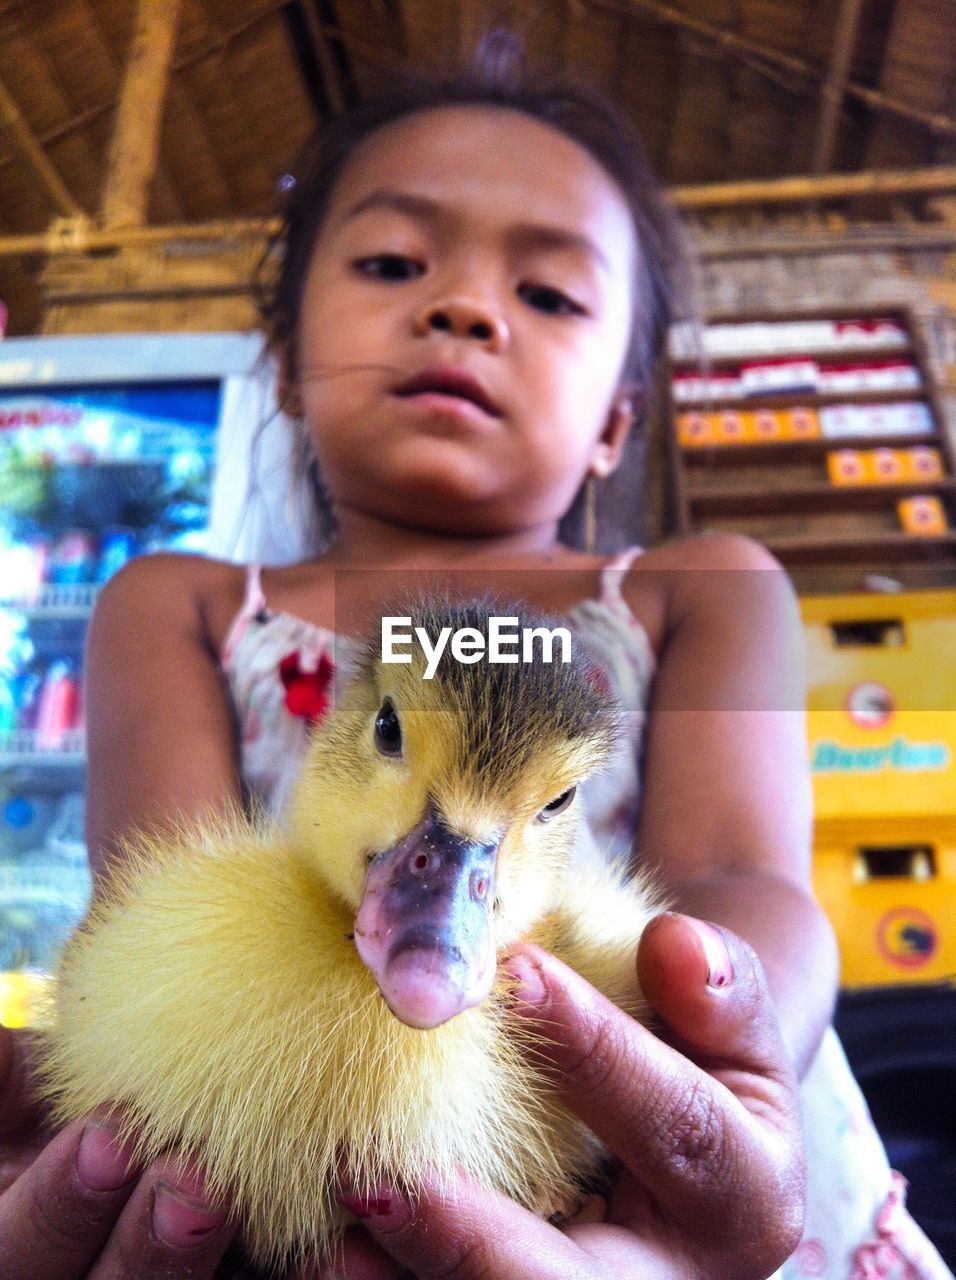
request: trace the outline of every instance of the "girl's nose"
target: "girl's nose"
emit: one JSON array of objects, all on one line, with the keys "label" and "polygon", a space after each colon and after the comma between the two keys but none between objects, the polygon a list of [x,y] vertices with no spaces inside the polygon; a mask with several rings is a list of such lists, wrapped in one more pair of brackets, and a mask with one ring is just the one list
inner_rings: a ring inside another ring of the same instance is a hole
[{"label": "girl's nose", "polygon": [[435,332],[445,332],[457,337],[474,339],[492,350],[500,350],[507,342],[508,330],[504,319],[492,304],[478,299],[459,295],[431,303],[422,310],[415,323],[415,330],[419,337]]}]

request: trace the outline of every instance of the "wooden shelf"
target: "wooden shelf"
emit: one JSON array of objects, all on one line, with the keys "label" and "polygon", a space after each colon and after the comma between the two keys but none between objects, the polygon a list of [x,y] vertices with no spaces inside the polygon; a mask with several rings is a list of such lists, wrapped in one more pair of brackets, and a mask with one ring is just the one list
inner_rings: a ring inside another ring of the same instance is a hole
[{"label": "wooden shelf", "polygon": [[[907,330],[909,341],[894,345],[858,344],[842,346],[751,350],[671,359],[672,433],[670,443],[679,531],[689,533],[708,528],[740,532],[761,542],[791,570],[844,574],[887,573],[912,580],[925,572],[956,578],[956,527],[939,536],[911,535],[901,530],[896,505],[901,499],[921,494],[940,499],[952,525],[956,525],[956,458],[943,426],[943,407],[919,327],[910,311],[892,304],[887,307],[809,311],[713,318],[711,324],[781,323],[812,319],[848,320],[886,317]],[[684,445],[677,437],[677,416],[687,413],[749,412],[849,405],[883,405],[916,402],[927,407],[927,429],[920,431]],[[860,391],[764,392],[759,395],[697,396],[692,400],[674,400],[673,381],[679,374],[734,368],[746,363],[769,363],[804,357],[823,365],[878,364],[899,359],[911,362],[919,374],[919,387]],[[827,480],[826,455],[845,450],[908,449],[927,446],[939,451],[944,478],[891,484],[834,485]]]},{"label": "wooden shelf", "polygon": [[901,433],[890,435],[875,435],[815,438],[803,440],[776,440],[692,446],[678,445],[683,464],[688,467],[701,467],[773,464],[786,461],[815,460],[828,453],[848,449],[901,448],[921,446],[940,447],[940,438],[935,432],[924,432],[919,434]]},{"label": "wooden shelf", "polygon": [[906,356],[911,357],[916,353],[912,342],[890,346],[820,347],[798,348],[782,350],[745,351],[731,354],[682,356],[670,358],[671,367],[677,372],[693,372],[701,370],[734,367],[744,364],[775,363],[806,358],[823,364],[882,363],[890,359]]},{"label": "wooden shelf", "polygon": [[833,564],[852,564],[872,568],[875,563],[896,564],[905,561],[922,561],[956,557],[956,532],[937,537],[918,537],[900,533],[868,536],[857,539],[840,539],[792,535],[785,537],[767,539],[764,544],[784,565]]},{"label": "wooden shelf", "polygon": [[921,402],[928,401],[928,394],[922,386],[908,389],[886,390],[874,390],[855,392],[789,393],[782,394],[764,393],[759,395],[722,398],[714,397],[689,400],[674,400],[676,413],[721,412],[725,410],[746,410],[826,407],[831,406]]},{"label": "wooden shelf", "polygon": [[689,490],[688,499],[696,515],[703,517],[768,514],[809,509],[820,512],[854,509],[884,509],[889,503],[914,495],[934,495],[941,498],[956,497],[956,481],[950,480],[910,481],[890,484],[842,486],[825,483],[761,490],[739,487]]}]

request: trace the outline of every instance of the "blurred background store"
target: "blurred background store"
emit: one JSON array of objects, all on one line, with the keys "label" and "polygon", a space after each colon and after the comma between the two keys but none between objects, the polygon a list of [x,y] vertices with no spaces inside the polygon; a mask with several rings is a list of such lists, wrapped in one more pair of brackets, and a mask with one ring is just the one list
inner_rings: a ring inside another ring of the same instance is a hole
[{"label": "blurred background store", "polygon": [[[288,452],[258,331],[257,280],[268,274],[274,200],[312,127],[372,93],[396,67],[453,65],[493,23],[524,33],[531,62],[595,82],[637,126],[698,250],[703,327],[673,333],[645,446],[649,484],[636,535],[649,543],[692,529],[735,529],[763,541],[784,563],[801,594],[807,637],[811,752],[817,800],[816,882],[839,935],[844,972],[839,1027],[895,1163],[911,1181],[910,1205],[953,1266],[956,1262],[956,330],[956,11],[951,0],[132,0],[0,0],[0,357],[0,1019],[29,1022],[60,944],[84,911],[89,891],[83,840],[83,639],[97,591],[128,558],[160,548],[280,561],[301,549],[289,493]],[[254,446],[273,459],[273,483],[250,500],[244,459]]]}]

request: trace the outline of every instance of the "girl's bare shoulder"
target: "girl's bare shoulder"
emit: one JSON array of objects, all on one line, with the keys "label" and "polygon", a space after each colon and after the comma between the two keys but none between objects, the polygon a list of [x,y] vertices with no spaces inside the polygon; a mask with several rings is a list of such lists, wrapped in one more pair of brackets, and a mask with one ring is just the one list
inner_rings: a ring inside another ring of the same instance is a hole
[{"label": "girl's bare shoulder", "polygon": [[96,615],[99,620],[108,619],[111,631],[132,638],[145,632],[154,635],[184,632],[203,637],[211,648],[218,648],[228,628],[228,621],[241,606],[245,590],[245,569],[239,565],[198,555],[160,552],[141,556],[127,563],[105,586],[97,602]]},{"label": "girl's bare shoulder", "polygon": [[624,583],[624,595],[631,609],[644,625],[656,652],[661,652],[675,624],[690,614],[718,607],[723,611],[736,602],[742,604],[756,598],[766,600],[771,591],[791,608],[794,594],[789,577],[774,556],[757,542],[739,535],[727,533],[711,533],[676,538],[648,549],[635,562]]}]

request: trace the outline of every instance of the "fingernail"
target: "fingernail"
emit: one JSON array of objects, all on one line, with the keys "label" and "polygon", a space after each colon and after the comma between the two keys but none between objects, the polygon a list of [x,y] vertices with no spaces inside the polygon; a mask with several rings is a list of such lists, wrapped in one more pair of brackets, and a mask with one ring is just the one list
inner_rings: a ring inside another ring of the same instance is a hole
[{"label": "fingernail", "polygon": [[156,1186],[153,1206],[152,1221],[155,1236],[164,1243],[176,1247],[196,1246],[225,1225],[227,1214],[223,1209],[212,1206],[185,1193],[180,1189],[165,1182],[159,1182]]},{"label": "fingernail", "polygon": [[115,1191],[131,1181],[135,1174],[136,1162],[134,1150],[131,1145],[121,1142],[112,1130],[101,1125],[94,1124],[87,1127],[82,1135],[77,1151],[76,1161],[79,1178],[87,1188],[97,1191]]},{"label": "fingernail", "polygon": [[391,1217],[402,1208],[402,1201],[393,1187],[381,1185],[362,1193],[343,1190],[336,1191],[335,1200],[344,1208],[356,1217],[364,1221],[377,1218]]},{"label": "fingernail", "polygon": [[692,917],[684,917],[693,928],[701,944],[708,967],[707,985],[719,989],[727,986],[732,982],[734,975],[732,963],[725,942],[717,929],[705,922]]},{"label": "fingernail", "polygon": [[516,980],[516,985],[511,993],[517,1009],[524,1004],[536,1009],[546,1003],[547,993],[540,970],[528,957],[521,953],[508,958],[505,963],[505,967],[510,976]]}]

